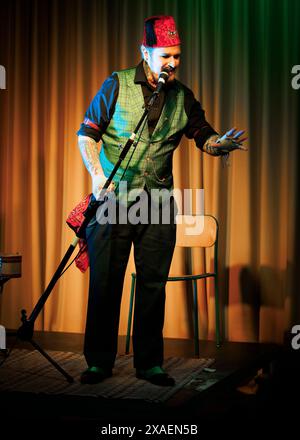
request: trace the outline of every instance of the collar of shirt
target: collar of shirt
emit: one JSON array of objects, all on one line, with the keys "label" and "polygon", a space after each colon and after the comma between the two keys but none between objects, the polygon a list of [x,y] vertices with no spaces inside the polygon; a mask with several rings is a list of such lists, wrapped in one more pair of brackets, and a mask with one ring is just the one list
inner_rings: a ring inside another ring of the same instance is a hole
[{"label": "collar of shirt", "polygon": [[143,61],[141,61],[136,67],[136,71],[134,81],[134,83],[138,84],[147,85],[148,89],[152,91],[155,89],[148,83],[146,76],[143,66]]}]

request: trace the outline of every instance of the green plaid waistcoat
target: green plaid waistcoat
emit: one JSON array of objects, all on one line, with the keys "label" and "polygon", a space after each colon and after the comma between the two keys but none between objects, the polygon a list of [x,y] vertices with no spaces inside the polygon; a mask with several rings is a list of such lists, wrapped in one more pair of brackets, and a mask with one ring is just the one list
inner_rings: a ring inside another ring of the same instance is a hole
[{"label": "green plaid waistcoat", "polygon": [[[178,145],[182,136],[182,131],[186,125],[188,119],[184,109],[184,91],[182,86],[177,80],[175,86],[168,91],[165,103],[158,122],[151,136],[149,136],[147,121],[135,151],[123,179],[127,181],[128,189],[148,187],[149,191],[153,188],[173,188],[172,161],[174,150]],[[103,143],[100,154],[100,160],[104,173],[108,177],[119,157],[121,149],[135,128],[143,112],[144,99],[141,85],[134,82],[136,68],[116,72],[119,80],[119,92],[113,116],[102,138]],[[115,181],[119,181],[131,156],[133,146],[132,146],[114,178]],[[138,133],[136,140],[140,137]]]}]

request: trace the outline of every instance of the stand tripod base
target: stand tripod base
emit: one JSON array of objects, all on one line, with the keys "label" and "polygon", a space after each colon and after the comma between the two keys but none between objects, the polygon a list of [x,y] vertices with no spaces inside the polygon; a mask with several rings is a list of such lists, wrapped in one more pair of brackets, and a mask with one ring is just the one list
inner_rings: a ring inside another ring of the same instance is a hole
[{"label": "stand tripod base", "polygon": [[64,375],[64,376],[70,384],[74,382],[74,380],[63,368],[46,353],[35,341],[31,339],[29,342],[31,343],[33,347],[43,355],[59,372]]},{"label": "stand tripod base", "polygon": [[[74,381],[73,377],[68,374],[64,369],[41,348],[39,344],[32,339],[32,337],[33,329],[31,325],[28,321],[24,320],[24,315],[22,310],[23,320],[23,326],[20,327],[18,331],[12,332],[11,331],[6,334],[9,336],[15,336],[16,340],[20,340],[28,342],[33,346],[35,350],[39,351],[39,353],[45,357],[60,373],[66,378],[69,383],[73,383]],[[28,324],[29,329],[29,333],[28,331],[28,327],[26,330],[26,324]]]}]

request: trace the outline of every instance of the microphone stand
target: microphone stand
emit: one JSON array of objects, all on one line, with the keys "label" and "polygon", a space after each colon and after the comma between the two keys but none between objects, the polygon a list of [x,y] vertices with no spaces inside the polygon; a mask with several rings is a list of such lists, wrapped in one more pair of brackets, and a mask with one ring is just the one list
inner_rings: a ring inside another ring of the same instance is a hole
[{"label": "microphone stand", "polygon": [[85,218],[76,234],[76,237],[70,245],[55,272],[46,289],[39,299],[28,318],[25,308],[21,310],[21,320],[22,324],[15,334],[16,334],[17,339],[30,342],[33,347],[38,351],[61,373],[62,373],[69,383],[75,382],[73,378],[54,360],[32,339],[34,331],[34,323],[45,304],[55,285],[62,273],[77,245],[81,237],[84,237],[84,233],[87,226],[96,213],[97,209],[104,201],[104,197],[107,190],[122,162],[125,158],[130,148],[134,142],[137,134],[143,123],[147,117],[152,106],[166,81],[167,71],[162,71],[159,77],[159,80],[157,88],[150,97],[148,104],[143,107],[144,111],[137,125],[122,150],[118,160],[111,173],[107,179],[102,189],[99,201],[94,199],[90,203],[84,214]]}]

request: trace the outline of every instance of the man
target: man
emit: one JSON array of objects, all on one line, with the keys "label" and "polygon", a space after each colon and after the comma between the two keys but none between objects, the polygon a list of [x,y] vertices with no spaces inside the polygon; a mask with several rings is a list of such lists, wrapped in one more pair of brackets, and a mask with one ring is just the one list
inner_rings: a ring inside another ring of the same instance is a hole
[{"label": "man", "polygon": [[[157,86],[160,73],[165,69],[169,72],[166,87],[160,92],[151,110],[135,151],[129,152],[114,180],[115,185],[121,179],[127,182],[128,189],[146,190],[149,194],[153,188],[173,190],[172,156],[183,134],[195,140],[197,146],[207,153],[215,155],[224,154],[221,145],[224,141],[228,151],[239,146],[238,140],[241,132],[229,138],[219,136],[206,120],[200,104],[189,89],[174,78],[180,63],[181,48],[179,36],[172,16],[154,16],[145,20],[144,35],[141,47],[143,61],[135,68],[113,73],[104,83],[92,101],[79,131],[79,147],[85,164],[92,178],[93,195],[98,199],[103,186],[119,157],[121,149],[136,126],[146,105]],[[129,224],[100,224],[95,217],[88,226],[86,233],[90,265],[90,281],[84,352],[88,367],[81,375],[81,383],[97,383],[111,376],[116,355],[121,297],[125,272],[131,247],[133,242],[137,279],[133,334],[134,364],[137,377],[162,386],[173,386],[176,382],[163,369],[163,331],[165,298],[165,286],[169,271],[176,239],[176,228],[174,214],[168,224],[163,224],[160,211],[160,220],[157,224],[151,224],[150,215],[147,223]],[[102,144],[99,158],[97,143],[101,138]],[[111,184],[109,190],[113,190],[115,186]],[[229,134],[235,134],[233,129]],[[161,203],[158,208],[161,212]]]}]

